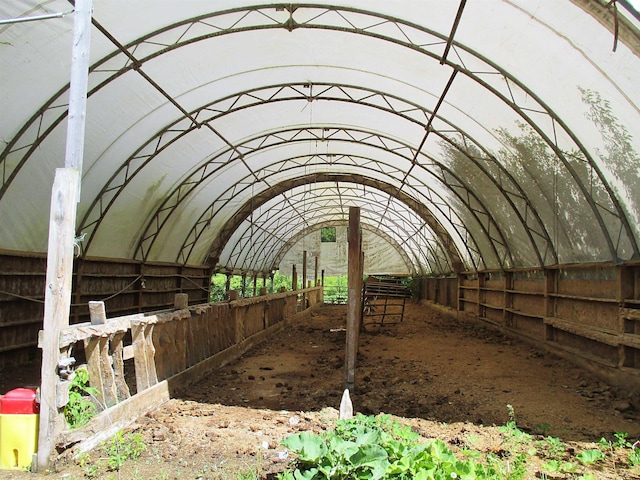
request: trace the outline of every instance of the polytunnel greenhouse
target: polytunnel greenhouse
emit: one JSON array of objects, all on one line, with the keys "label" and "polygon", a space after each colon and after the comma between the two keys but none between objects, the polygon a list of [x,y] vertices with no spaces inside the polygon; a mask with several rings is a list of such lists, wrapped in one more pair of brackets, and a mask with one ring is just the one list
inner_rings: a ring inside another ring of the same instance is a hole
[{"label": "polytunnel greenhouse", "polygon": [[[613,384],[637,390],[640,385],[640,16],[631,0],[471,0],[467,1],[357,0],[258,3],[244,0],[192,1],[14,0],[0,4],[0,367],[14,367],[43,358],[41,432],[55,432],[56,406],[46,405],[47,391],[54,391],[76,342],[83,343],[88,362],[104,365],[88,372],[101,377],[103,401],[114,406],[133,395],[117,374],[128,361],[135,361],[137,395],[305,308],[322,302],[323,275],[347,275],[351,238],[358,238],[363,253],[358,276],[411,280],[416,300],[448,309],[455,318],[475,318],[574,362]],[[163,360],[161,345],[151,345],[162,326],[184,316],[217,318],[231,329],[227,339],[192,347],[211,334],[200,320],[169,332],[183,360]],[[210,303],[211,277],[219,273],[253,282],[254,300],[232,293],[227,301]],[[260,296],[269,298],[268,314],[248,313],[241,330],[228,310],[235,300],[255,309]],[[274,274],[290,277],[289,287],[274,292]],[[332,241],[322,241],[321,231],[333,231]],[[53,446],[38,453],[43,463]]]}]

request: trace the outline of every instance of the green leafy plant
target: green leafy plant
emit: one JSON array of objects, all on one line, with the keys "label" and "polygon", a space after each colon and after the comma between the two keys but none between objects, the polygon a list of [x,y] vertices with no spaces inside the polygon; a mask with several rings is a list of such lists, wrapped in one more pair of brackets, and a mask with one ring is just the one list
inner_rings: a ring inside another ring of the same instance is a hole
[{"label": "green leafy plant", "polygon": [[106,452],[108,456],[107,467],[109,471],[119,470],[123,466],[125,461],[137,459],[147,449],[144,443],[141,435],[137,433],[130,433],[124,434],[121,429],[106,445]]},{"label": "green leafy plant", "polygon": [[517,427],[515,412],[513,406],[509,404],[507,404],[509,419],[505,425],[499,428],[504,437],[506,442],[515,445],[521,445],[531,443],[531,436]]},{"label": "green leafy plant", "polygon": [[99,478],[99,472],[101,467],[100,463],[94,463],[91,457],[88,453],[84,453],[78,457],[78,463],[80,467],[84,470],[85,478],[91,479]]},{"label": "green leafy plant", "polygon": [[640,466],[640,447],[633,447],[632,451],[631,452],[628,457],[629,464],[634,467],[636,467]]},{"label": "green leafy plant", "polygon": [[613,448],[631,448],[632,446],[628,440],[627,439],[629,435],[627,432],[618,432],[614,433],[614,435],[615,440],[616,439],[612,444]]},{"label": "green leafy plant", "polygon": [[587,466],[604,459],[604,454],[601,450],[597,449],[586,450],[581,452],[576,455],[576,458],[582,463]]},{"label": "green leafy plant", "polygon": [[89,386],[89,377],[88,372],[84,369],[77,369],[69,387],[69,400],[67,404],[64,408],[64,416],[70,428],[77,428],[87,423],[97,412],[97,408],[90,398],[91,396],[95,397],[98,393],[98,390]]},{"label": "green leafy plant", "polygon": [[577,464],[573,462],[563,461],[555,459],[546,463],[543,468],[547,471],[553,473],[572,474],[576,472],[578,468]]},{"label": "green leafy plant", "polygon": [[559,438],[549,436],[538,442],[538,445],[542,451],[546,454],[547,458],[558,460],[564,456],[565,451],[565,447]]},{"label": "green leafy plant", "polygon": [[[424,439],[409,428],[391,420],[388,415],[370,416],[357,415],[354,419],[337,421],[335,429],[319,435],[304,431],[285,438],[281,444],[297,455],[293,468],[278,475],[280,480],[353,479],[410,479],[425,480],[503,478],[515,479],[522,478],[524,458],[517,457],[511,465],[505,465],[499,457],[486,465],[470,459],[460,461],[442,440]],[[500,469],[508,472],[499,477],[491,476]]]}]

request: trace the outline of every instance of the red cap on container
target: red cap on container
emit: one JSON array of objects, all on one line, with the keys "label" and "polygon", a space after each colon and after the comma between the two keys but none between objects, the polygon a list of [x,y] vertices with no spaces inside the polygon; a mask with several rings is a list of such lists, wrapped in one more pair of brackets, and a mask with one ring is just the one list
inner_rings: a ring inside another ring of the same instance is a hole
[{"label": "red cap on container", "polygon": [[37,388],[17,388],[8,392],[2,397],[0,397],[0,414],[35,414],[39,413],[40,405],[36,400]]}]

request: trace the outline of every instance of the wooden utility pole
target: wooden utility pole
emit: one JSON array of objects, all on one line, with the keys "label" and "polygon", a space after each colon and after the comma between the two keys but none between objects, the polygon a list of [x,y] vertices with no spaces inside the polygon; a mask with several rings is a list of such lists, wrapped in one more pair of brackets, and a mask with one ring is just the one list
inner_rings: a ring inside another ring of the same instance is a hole
[{"label": "wooden utility pole", "polygon": [[65,168],[56,169],[52,190],[50,217],[43,327],[39,430],[38,449],[35,469],[43,471],[50,465],[52,455],[55,451],[57,436],[64,427],[64,418],[61,411],[68,391],[63,391],[67,384],[58,377],[58,365],[60,358],[59,338],[61,330],[69,325],[71,300],[76,216],[80,192],[83,157],[90,42],[92,0],[76,0],[75,6],[69,98],[68,124],[66,141]]},{"label": "wooden utility pole", "polygon": [[355,370],[358,347],[362,293],[362,263],[361,259],[362,253],[361,245],[362,241],[360,225],[360,207],[349,207],[349,214],[348,243],[348,291],[346,337],[345,368],[345,388],[353,391],[355,384]]}]

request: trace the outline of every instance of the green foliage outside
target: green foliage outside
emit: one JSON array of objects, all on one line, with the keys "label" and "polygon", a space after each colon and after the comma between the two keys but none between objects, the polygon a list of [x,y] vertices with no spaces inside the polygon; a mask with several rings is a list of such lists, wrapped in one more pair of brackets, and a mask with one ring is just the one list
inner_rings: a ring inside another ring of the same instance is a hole
[{"label": "green foliage outside", "polygon": [[[348,282],[347,275],[341,275],[337,276],[325,276],[324,281],[324,302],[328,304],[346,304],[347,300],[347,296]],[[218,302],[226,300],[226,275],[220,273],[212,276],[211,282],[210,299],[211,302]],[[273,292],[277,294],[282,286],[288,291],[292,291],[292,277],[275,272],[273,283]],[[410,277],[403,280],[403,284],[411,291],[413,298],[418,298],[419,292],[420,284]],[[242,277],[238,275],[231,276],[230,289],[239,291],[242,298]],[[253,296],[253,279],[246,276],[245,283],[245,297],[249,297]],[[262,284],[262,279],[258,279],[258,291]],[[270,289],[271,282],[267,279],[267,285]],[[300,277],[299,279],[299,288],[302,288]]]},{"label": "green foliage outside", "polygon": [[71,429],[77,428],[86,424],[98,412],[95,404],[91,401],[90,397],[94,397],[98,394],[98,390],[89,386],[89,377],[88,372],[83,368],[76,370],[75,375],[69,387],[69,400],[67,404],[64,408],[64,415],[67,423]]},{"label": "green foliage outside", "polygon": [[330,243],[336,242],[336,228],[334,227],[325,227],[321,229],[321,242],[325,243],[326,242],[332,242]]},{"label": "green foliage outside", "polygon": [[[218,302],[226,300],[226,274],[219,273],[212,276],[210,292],[210,302]],[[291,290],[291,277],[276,272],[273,279],[273,292],[279,292],[283,285],[288,291]],[[231,290],[237,290],[242,298],[242,284],[243,278],[239,275],[232,275],[230,285]],[[245,279],[245,293],[244,297],[249,297],[253,296],[253,278],[248,276]],[[263,281],[260,277],[257,282],[257,294],[259,294],[259,289],[263,286]],[[267,279],[266,287],[270,288],[271,280]]]},{"label": "green foliage outside", "polygon": [[348,284],[346,274],[341,276],[325,276],[324,281],[324,302],[328,304],[345,304],[347,300],[347,288]]}]

